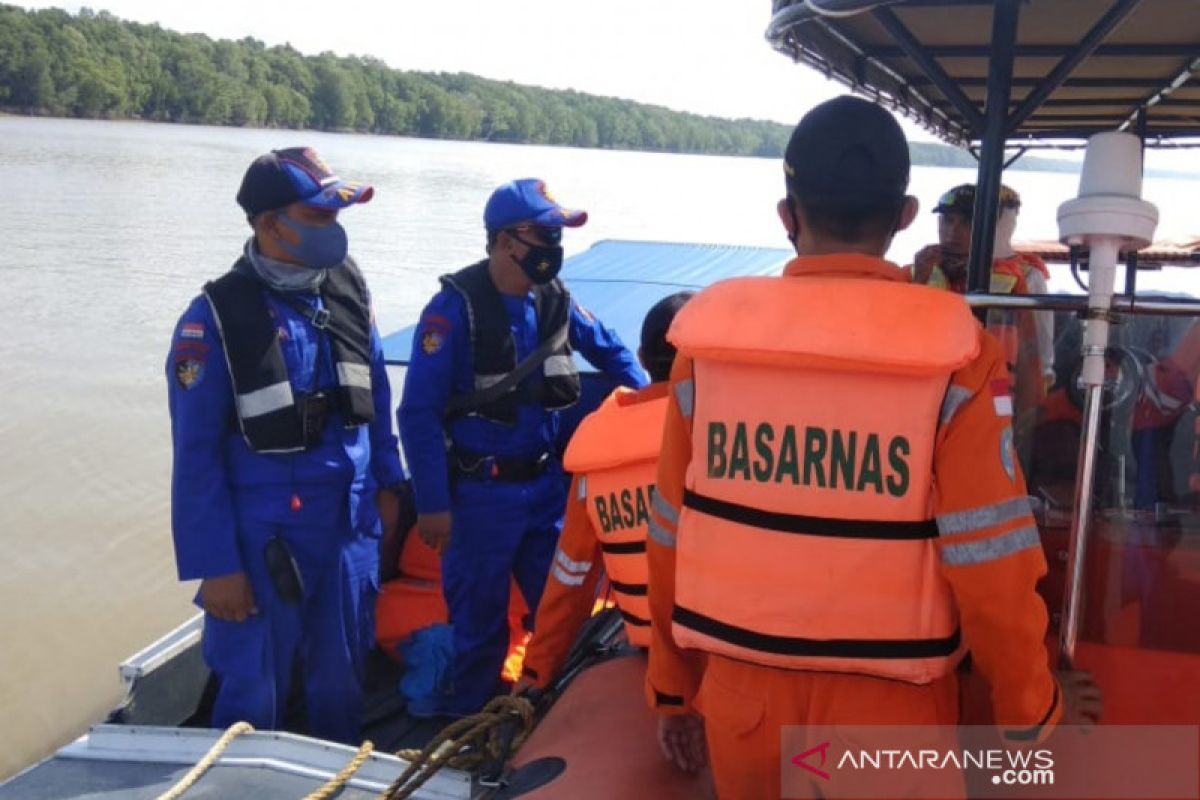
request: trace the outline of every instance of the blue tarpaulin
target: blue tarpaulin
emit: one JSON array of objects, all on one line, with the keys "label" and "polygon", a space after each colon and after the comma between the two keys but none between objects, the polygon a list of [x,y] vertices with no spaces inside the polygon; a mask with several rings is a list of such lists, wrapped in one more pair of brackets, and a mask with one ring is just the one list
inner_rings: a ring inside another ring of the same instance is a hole
[{"label": "blue tarpaulin", "polygon": [[[566,259],[562,273],[563,280],[577,301],[606,325],[615,329],[630,349],[637,350],[643,318],[651,306],[661,298],[678,291],[702,288],[718,280],[736,276],[781,274],[783,265],[795,254],[788,250],[725,245],[709,245],[635,241],[603,240],[581,253]],[[410,357],[415,324],[383,337],[385,358],[389,364],[406,365]],[[593,368],[577,355],[580,371],[595,372]]]}]

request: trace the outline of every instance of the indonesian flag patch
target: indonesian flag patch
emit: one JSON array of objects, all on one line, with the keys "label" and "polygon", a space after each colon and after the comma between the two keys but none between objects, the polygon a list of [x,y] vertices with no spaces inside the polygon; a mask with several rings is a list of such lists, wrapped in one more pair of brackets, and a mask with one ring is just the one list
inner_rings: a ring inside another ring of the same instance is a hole
[{"label": "indonesian flag patch", "polygon": [[1013,413],[1012,388],[1011,380],[1007,378],[991,380],[990,387],[995,414],[1000,417],[1011,417]]}]

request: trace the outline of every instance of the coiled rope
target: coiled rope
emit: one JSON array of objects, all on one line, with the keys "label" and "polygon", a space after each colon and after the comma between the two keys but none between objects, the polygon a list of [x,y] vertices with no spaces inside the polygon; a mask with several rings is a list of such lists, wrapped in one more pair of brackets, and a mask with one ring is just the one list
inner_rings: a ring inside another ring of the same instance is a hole
[{"label": "coiled rope", "polygon": [[[502,762],[524,742],[533,727],[534,709],[529,701],[521,697],[499,696],[490,700],[480,713],[458,720],[445,728],[421,750],[400,750],[396,755],[411,762],[404,772],[379,796],[378,800],[405,800],[444,767],[469,771],[488,763]],[[513,737],[505,736],[505,726],[520,725]]]}]

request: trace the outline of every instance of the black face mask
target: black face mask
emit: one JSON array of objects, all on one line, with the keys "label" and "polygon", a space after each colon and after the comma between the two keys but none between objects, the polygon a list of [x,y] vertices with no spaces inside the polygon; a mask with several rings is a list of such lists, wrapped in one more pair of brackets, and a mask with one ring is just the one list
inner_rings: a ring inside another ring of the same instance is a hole
[{"label": "black face mask", "polygon": [[553,246],[543,245],[527,241],[511,233],[514,239],[527,247],[528,251],[522,258],[514,260],[530,280],[535,284],[541,285],[551,283],[561,270],[563,259],[563,248],[559,246]]}]

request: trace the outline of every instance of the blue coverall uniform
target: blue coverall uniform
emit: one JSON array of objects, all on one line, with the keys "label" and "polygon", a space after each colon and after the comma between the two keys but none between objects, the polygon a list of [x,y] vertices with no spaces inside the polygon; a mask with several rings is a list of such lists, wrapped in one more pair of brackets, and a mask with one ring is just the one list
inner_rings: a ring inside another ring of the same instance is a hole
[{"label": "blue coverall uniform", "polygon": [[[179,579],[201,579],[245,571],[250,581],[259,612],[240,623],[205,617],[202,653],[221,681],[211,721],[216,728],[244,719],[257,727],[278,728],[283,720],[294,658],[299,654],[304,666],[306,710],[310,733],[330,740],[357,743],[362,705],[364,661],[374,639],[374,603],[378,588],[378,539],[381,527],[374,496],[379,487],[393,487],[404,478],[391,421],[391,399],[378,331],[371,325],[371,381],[375,412],[372,424],[346,429],[339,414],[331,414],[318,446],[293,454],[258,454],[251,449],[238,429],[232,382],[211,307],[203,295],[193,301],[177,325],[167,366],[173,442],[172,523]],[[306,394],[316,388],[333,391],[337,384],[327,334],[321,334],[292,307],[267,291],[267,307],[275,325],[293,392]],[[267,540],[279,535],[297,563],[304,586],[304,600],[295,606],[282,603],[269,577],[263,555]],[[309,307],[322,301],[315,293],[297,293]]]},{"label": "blue coverall uniform", "polygon": [[[515,578],[530,609],[537,608],[561,528],[567,486],[557,459],[538,477],[517,483],[486,479],[450,480],[446,441],[467,452],[509,459],[535,459],[554,450],[560,415],[528,402],[519,406],[516,425],[507,425],[470,415],[444,420],[449,397],[471,392],[475,384],[466,302],[457,291],[443,288],[424,309],[414,344],[398,416],[401,437],[413,482],[417,511],[424,514],[452,511],[451,539],[442,557],[443,589],[454,631],[453,695],[442,700],[437,711],[453,714],[474,713],[495,693],[508,642],[507,614],[511,575]],[[627,387],[639,388],[647,382],[643,371],[619,337],[572,301],[569,319],[569,341],[588,361]],[[518,363],[538,347],[538,326],[532,294],[524,298],[502,295],[515,345]],[[522,385],[541,381],[538,369]]]}]

